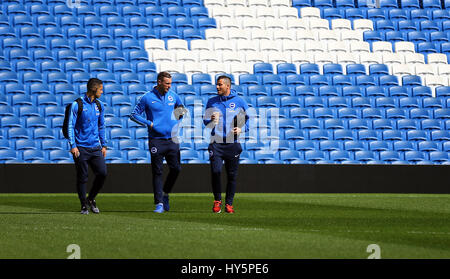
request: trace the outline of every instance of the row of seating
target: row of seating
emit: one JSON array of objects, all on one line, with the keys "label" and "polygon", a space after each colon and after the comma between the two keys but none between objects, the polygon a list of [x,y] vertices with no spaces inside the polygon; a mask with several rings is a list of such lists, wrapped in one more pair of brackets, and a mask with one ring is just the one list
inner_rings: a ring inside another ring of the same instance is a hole
[{"label": "row of seating", "polygon": [[[410,114],[412,109],[429,109],[433,114],[440,110],[444,110],[449,107],[449,102],[448,91],[432,98],[430,87],[418,86],[412,88],[411,98],[406,90],[402,91],[391,91],[391,94],[399,94],[389,97],[379,86],[367,87],[365,93],[360,92],[360,88],[352,86],[343,87],[341,92],[331,86],[323,86],[316,88],[309,86],[296,86],[293,93],[288,86],[273,86],[270,93],[264,86],[249,85],[246,92],[242,91],[237,91],[247,102],[249,106],[256,107],[301,108],[327,108],[331,111],[343,108],[369,109],[378,109],[387,114],[389,109],[402,109]],[[1,100],[2,106],[1,112],[14,111],[21,111],[23,107],[32,107],[36,110],[42,110],[48,107],[63,106],[71,102],[80,95],[74,94],[61,94],[61,96],[41,92],[44,94],[29,95],[25,94],[11,94],[10,97],[2,96]],[[200,96],[197,96],[194,87],[181,85],[177,88],[187,88],[191,91],[182,91],[181,98],[188,107],[193,106],[205,107],[208,99],[217,94],[213,85],[200,87]],[[143,90],[148,88],[144,86],[141,90],[137,90],[128,95],[118,92],[111,96],[102,96],[101,99],[107,107],[133,106],[139,98],[147,92]]]},{"label": "row of seating", "polygon": [[[330,118],[319,119],[305,118],[298,121],[294,119],[262,120],[255,118],[248,123],[253,130],[246,135],[247,139],[271,137],[269,138],[290,140],[303,139],[326,140],[332,139],[361,140],[421,140],[444,141],[449,141],[449,121],[439,121],[435,119],[424,119],[420,121],[408,119],[394,120],[379,118],[373,119],[367,118],[346,120]],[[46,128],[51,127],[43,118],[34,116],[27,118],[24,125],[13,117],[7,116],[1,118],[3,130],[2,137],[9,140],[26,139],[40,140],[45,139],[64,139],[61,132],[62,121],[60,117],[54,117],[51,121],[54,128]],[[136,139],[146,137],[146,132],[140,125],[134,124],[130,121],[122,121],[116,118],[109,118],[107,124],[107,137],[111,139]],[[209,134],[207,128],[203,126],[201,117],[183,122],[180,133],[185,139],[208,138]]]},{"label": "row of seating", "polygon": [[[245,151],[241,154],[240,159],[241,163],[292,164],[308,164],[312,163],[343,164],[347,163],[356,164],[439,164],[449,164],[448,152],[438,151],[434,147],[429,147],[422,151],[411,150],[406,145],[396,150],[389,150],[381,145],[370,150],[366,150],[358,146],[358,142],[351,142],[353,145],[347,150],[336,149],[324,150],[317,149],[305,146],[303,150],[284,150],[276,152],[272,150]],[[0,161],[3,163],[73,163],[70,153],[66,150],[61,150],[56,148],[46,150],[28,149],[17,151],[6,149],[0,149]],[[117,150],[108,150],[106,161],[110,163],[149,163],[151,162],[148,150],[134,149],[121,151]],[[182,149],[180,152],[183,163],[208,163],[209,155],[208,151],[199,151],[191,149]]]},{"label": "row of seating", "polygon": [[[450,1],[430,0],[379,0],[379,7],[385,9],[402,8],[407,10],[413,8],[417,9],[421,8],[426,9],[440,9],[450,7]],[[318,7],[352,7],[369,8],[373,8],[377,3],[372,2],[365,0],[299,0],[292,0],[292,5],[295,7],[309,7],[313,6]],[[224,1],[210,0],[205,0],[205,3],[211,2],[214,3],[222,2]]]}]

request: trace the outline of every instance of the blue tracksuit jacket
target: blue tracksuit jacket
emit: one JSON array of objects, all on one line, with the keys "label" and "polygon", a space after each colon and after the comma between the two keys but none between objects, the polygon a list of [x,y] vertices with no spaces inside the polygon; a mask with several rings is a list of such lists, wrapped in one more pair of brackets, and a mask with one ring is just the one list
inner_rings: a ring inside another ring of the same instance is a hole
[{"label": "blue tracksuit jacket", "polygon": [[[230,95],[226,96],[220,96],[218,95],[213,97],[208,100],[205,113],[204,123],[207,127],[211,121],[210,119],[213,112],[218,110],[220,113],[220,117],[219,124],[212,129],[211,134],[212,137],[222,137],[225,143],[228,135],[229,138],[233,124],[234,119],[242,109],[245,113],[248,109],[248,105],[242,98],[238,96],[235,90],[231,90]],[[247,114],[245,117],[245,124],[242,128],[242,131],[248,132],[248,120],[249,118]],[[237,142],[237,139],[233,140]]]},{"label": "blue tracksuit jacket", "polygon": [[[131,113],[130,119],[141,125],[148,126],[149,139],[168,139],[173,137],[172,132],[174,126],[178,124],[173,112],[176,107],[183,105],[179,96],[170,89],[163,97],[154,86],[153,90],[142,96]],[[141,115],[144,113],[146,114],[146,119]],[[149,128],[153,122],[153,128]]]},{"label": "blue tracksuit jacket", "polygon": [[104,105],[100,101],[102,112],[99,111],[97,105],[94,100],[91,102],[87,95],[82,96],[83,106],[83,110],[79,119],[77,119],[78,115],[78,103],[74,101],[71,107],[71,112],[68,123],[69,145],[73,148],[78,146],[92,148],[100,146],[107,146],[106,131],[104,116]]}]

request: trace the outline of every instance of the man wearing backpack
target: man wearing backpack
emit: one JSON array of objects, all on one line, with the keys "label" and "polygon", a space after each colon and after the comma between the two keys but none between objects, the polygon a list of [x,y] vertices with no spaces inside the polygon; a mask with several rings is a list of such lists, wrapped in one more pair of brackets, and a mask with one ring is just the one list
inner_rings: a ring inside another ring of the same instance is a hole
[{"label": "man wearing backpack", "polygon": [[[81,205],[81,214],[89,214],[88,207],[94,213],[99,213],[96,203],[95,198],[104,184],[107,173],[105,159],[107,149],[106,130],[104,116],[104,108],[102,103],[98,100],[101,96],[103,92],[103,81],[92,77],[87,84],[87,93],[82,97],[76,100],[66,108],[66,113],[65,122],[63,126],[63,134],[68,138],[71,150],[69,151],[73,156],[76,168],[77,178],[76,186]],[[90,165],[95,175],[94,183],[87,198],[86,196],[86,186],[88,179],[88,167]]]}]

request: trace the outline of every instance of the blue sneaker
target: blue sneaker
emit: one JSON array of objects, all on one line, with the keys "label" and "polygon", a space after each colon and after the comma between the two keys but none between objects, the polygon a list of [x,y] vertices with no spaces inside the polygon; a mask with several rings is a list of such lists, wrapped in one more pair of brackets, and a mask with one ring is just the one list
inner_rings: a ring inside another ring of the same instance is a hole
[{"label": "blue sneaker", "polygon": [[163,205],[164,211],[169,211],[170,207],[169,202],[169,197],[168,195],[164,195],[163,198]]},{"label": "blue sneaker", "polygon": [[163,205],[162,203],[158,203],[156,206],[156,209],[153,211],[156,213],[163,213],[164,211]]}]

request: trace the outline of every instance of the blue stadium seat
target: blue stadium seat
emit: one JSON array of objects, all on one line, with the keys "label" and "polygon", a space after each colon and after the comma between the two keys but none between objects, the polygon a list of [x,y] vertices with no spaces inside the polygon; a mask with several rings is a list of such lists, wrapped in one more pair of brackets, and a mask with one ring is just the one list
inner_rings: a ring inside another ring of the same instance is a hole
[{"label": "blue stadium seat", "polygon": [[321,107],[313,109],[313,116],[318,119],[320,120],[324,120],[332,118],[334,118],[334,116],[333,111],[329,108],[322,108]]},{"label": "blue stadium seat", "polygon": [[352,130],[342,129],[337,129],[334,131],[334,135],[333,139],[338,142],[341,148],[344,148],[345,146],[345,142],[349,141],[353,141],[356,139],[351,131]]},{"label": "blue stadium seat", "polygon": [[32,116],[27,118],[26,119],[26,127],[29,128],[45,128],[47,127],[46,122],[44,118],[39,116]]},{"label": "blue stadium seat", "polygon": [[291,161],[299,159],[301,157],[299,152],[294,150],[283,150],[282,152],[281,150],[279,157],[280,155],[280,160],[287,162],[291,162]]},{"label": "blue stadium seat", "polygon": [[357,132],[358,140],[362,142],[367,149],[369,146],[369,142],[378,140],[378,137],[375,131],[373,130],[369,130],[363,129],[365,130],[360,130]]},{"label": "blue stadium seat", "polygon": [[274,72],[273,65],[269,63],[255,63],[253,66],[253,70],[254,74],[274,74]]},{"label": "blue stadium seat", "polygon": [[440,120],[445,120],[450,119],[450,108],[441,108],[443,109],[438,109],[434,110],[434,118]]},{"label": "blue stadium seat", "polygon": [[430,133],[435,130],[441,130],[442,128],[439,121],[435,119],[425,119],[421,121],[421,129],[429,133]]},{"label": "blue stadium seat", "polygon": [[119,139],[117,140],[124,139],[131,139],[130,133],[129,130],[122,128],[114,128],[110,130],[110,138],[114,140],[115,139]]},{"label": "blue stadium seat", "polygon": [[19,150],[17,151],[24,150],[37,150],[36,144],[34,140],[28,139],[20,139],[15,141],[15,150]]},{"label": "blue stadium seat", "polygon": [[52,150],[48,152],[48,157],[50,161],[54,163],[65,162],[70,162],[71,160],[73,161],[72,155],[66,150]]},{"label": "blue stadium seat", "polygon": [[182,162],[189,163],[189,161],[194,160],[200,159],[198,151],[194,150],[182,150],[180,151],[181,157]]},{"label": "blue stadium seat", "polygon": [[399,154],[395,151],[387,150],[385,151],[381,151],[379,154],[379,159],[384,162],[392,164],[393,162],[401,160]]},{"label": "blue stadium seat", "polygon": [[374,156],[373,152],[367,150],[363,150],[361,151],[356,151],[355,154],[355,158],[353,158],[357,161],[359,161],[366,164],[371,161],[373,161],[375,160],[375,156]]},{"label": "blue stadium seat", "polygon": [[251,96],[267,96],[269,95],[267,90],[265,86],[259,85],[249,85],[247,88],[248,95]]},{"label": "blue stadium seat", "polygon": [[361,130],[365,130],[369,129],[369,125],[367,121],[368,120],[358,118],[348,119],[348,129],[355,131]]},{"label": "blue stadium seat", "polygon": [[425,159],[422,152],[418,151],[406,151],[404,154],[405,160],[412,164],[416,164],[420,162],[425,160]]},{"label": "blue stadium seat", "polygon": [[127,150],[138,150],[140,149],[139,145],[137,141],[133,139],[120,139],[119,142],[118,146],[120,151]]},{"label": "blue stadium seat", "polygon": [[428,139],[428,138],[425,132],[421,130],[408,130],[406,134],[406,136],[407,140],[412,142],[413,144],[414,142],[415,147],[418,147],[418,142],[423,141],[427,141]]},{"label": "blue stadium seat", "polygon": [[35,160],[44,160],[45,158],[44,152],[40,150],[27,150],[23,151],[23,160],[27,162],[32,162]]},{"label": "blue stadium seat", "polygon": [[51,139],[56,139],[52,129],[45,127],[39,126],[38,128],[34,129],[34,134],[33,138],[36,139],[40,140]]},{"label": "blue stadium seat", "polygon": [[445,141],[444,143],[443,141],[443,146],[442,151],[446,152],[450,152],[450,141]]},{"label": "blue stadium seat", "polygon": [[420,22],[422,21],[429,20],[430,18],[428,11],[426,11],[422,9],[414,9],[410,11],[409,10],[410,14],[409,16],[412,21],[416,21]]},{"label": "blue stadium seat", "polygon": [[[210,75],[205,73],[194,73],[193,75],[192,73],[191,79],[192,85],[195,85],[212,84],[212,80]],[[240,78],[242,76],[241,74]],[[240,83],[241,85],[241,80]]]},{"label": "blue stadium seat", "polygon": [[437,151],[439,151],[437,143],[430,141],[423,141],[418,143],[418,151],[419,151],[423,152],[426,156],[426,159],[430,160],[430,152]]},{"label": "blue stadium seat", "polygon": [[128,160],[134,163],[150,163],[150,158],[147,151],[143,150],[129,150],[127,153]]},{"label": "blue stadium seat", "polygon": [[280,98],[280,106],[283,108],[288,108],[301,107],[301,102],[298,97],[290,96],[284,96]]},{"label": "blue stadium seat", "polygon": [[330,157],[329,159],[332,161],[336,163],[342,163],[342,162],[350,159],[350,156],[348,152],[347,151],[339,150],[334,150],[329,153]]},{"label": "blue stadium seat", "polygon": [[448,153],[447,152],[437,151],[433,151],[429,153],[429,157],[430,161],[434,163],[435,164],[441,164],[449,161]]},{"label": "blue stadium seat", "polygon": [[18,159],[17,152],[14,150],[0,149],[0,161],[4,163],[7,161],[11,160],[15,160]]},{"label": "blue stadium seat", "polygon": [[306,118],[310,117],[309,111],[305,108],[293,108],[289,110],[289,114],[291,118],[295,119],[299,119]]},{"label": "blue stadium seat", "polygon": [[450,135],[449,131],[443,130],[433,130],[431,133],[431,140],[432,140],[439,143],[442,147],[442,143],[448,141],[450,141]]},{"label": "blue stadium seat", "polygon": [[266,86],[272,87],[278,85],[282,85],[283,83],[280,76],[279,76],[275,74],[263,74],[261,77],[262,84]]},{"label": "blue stadium seat", "polygon": [[305,160],[313,163],[317,163],[321,161],[325,160],[325,156],[324,152],[317,150],[310,150],[305,152]]},{"label": "blue stadium seat", "polygon": [[352,155],[351,157],[354,161],[355,157],[355,153],[358,151],[362,151],[366,150],[362,143],[362,142],[350,140],[344,142],[344,150],[348,151]]},{"label": "blue stadium seat", "polygon": [[41,148],[43,151],[58,150],[63,150],[63,146],[61,141],[60,140],[52,139],[45,139],[41,141]]}]

